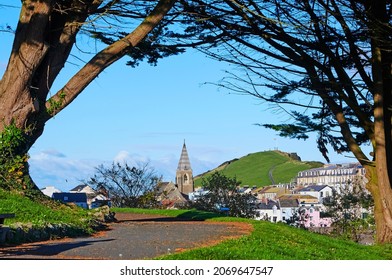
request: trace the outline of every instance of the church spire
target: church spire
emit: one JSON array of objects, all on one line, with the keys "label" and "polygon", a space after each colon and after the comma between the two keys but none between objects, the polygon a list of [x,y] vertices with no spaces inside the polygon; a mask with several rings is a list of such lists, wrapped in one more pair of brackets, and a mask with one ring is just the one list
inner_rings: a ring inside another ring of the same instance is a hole
[{"label": "church spire", "polygon": [[187,150],[185,140],[183,145],[181,154],[176,173],[176,184],[181,193],[188,194],[194,191],[193,180],[193,175]]},{"label": "church spire", "polygon": [[185,142],[185,139],[184,142],[180,158],[178,165],[177,170],[191,170],[191,167],[189,158]]}]

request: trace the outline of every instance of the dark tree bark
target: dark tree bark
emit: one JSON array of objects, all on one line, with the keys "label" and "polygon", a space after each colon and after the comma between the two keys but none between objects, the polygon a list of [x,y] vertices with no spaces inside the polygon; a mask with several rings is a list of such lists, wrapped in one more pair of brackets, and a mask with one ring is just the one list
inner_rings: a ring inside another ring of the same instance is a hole
[{"label": "dark tree bark", "polygon": [[[104,70],[113,63],[132,52],[162,21],[176,1],[172,0],[148,1],[134,1],[134,6],[128,7],[131,2],[114,0],[59,1],[51,0],[27,0],[22,2],[22,6],[9,61],[4,74],[0,82],[0,135],[7,126],[14,125],[24,133],[25,139],[22,145],[14,148],[13,154],[18,155],[26,154],[34,143],[43,133],[46,122],[67,106]],[[81,29],[85,27],[94,15],[105,14],[119,15],[120,11],[125,18],[140,22],[135,29],[113,41],[104,49],[98,53],[56,93],[50,97],[49,92],[57,92],[51,87],[68,59]]]},{"label": "dark tree bark", "polygon": [[[375,215],[377,227],[377,241],[381,243],[392,242],[392,142],[391,138],[392,110],[392,82],[391,78],[392,52],[392,25],[391,2],[386,0],[376,1],[329,0],[285,1],[270,0],[264,1],[243,0],[235,1],[195,1],[180,1],[188,12],[189,17],[195,20],[192,28],[188,28],[180,37],[184,39],[185,43],[192,44],[211,57],[238,67],[242,72],[232,73],[219,85],[234,93],[254,96],[292,115],[293,123],[277,124],[264,124],[264,126],[275,129],[283,136],[307,140],[309,132],[317,132],[317,146],[328,161],[328,143],[337,152],[351,152],[366,169],[368,181],[367,187],[372,194],[375,201]],[[363,143],[369,143],[374,150],[370,156],[365,154],[362,148]],[[208,41],[207,46],[198,43]]]}]

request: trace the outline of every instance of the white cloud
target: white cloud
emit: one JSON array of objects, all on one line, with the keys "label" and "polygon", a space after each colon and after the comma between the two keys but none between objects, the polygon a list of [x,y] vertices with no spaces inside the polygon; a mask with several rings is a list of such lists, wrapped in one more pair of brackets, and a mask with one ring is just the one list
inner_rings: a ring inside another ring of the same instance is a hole
[{"label": "white cloud", "polygon": [[113,161],[117,163],[126,163],[131,166],[137,166],[142,163],[149,163],[149,166],[153,168],[160,177],[161,174],[165,181],[173,181],[175,176],[176,165],[178,160],[171,156],[170,155],[159,159],[152,159],[148,157],[135,153],[131,153],[127,151],[123,150],[118,153],[114,158]]},{"label": "white cloud", "polygon": [[36,154],[32,154],[29,161],[30,167],[30,173],[35,183],[41,188],[50,185],[54,186],[64,191],[66,191],[81,183],[81,181],[86,180],[94,173],[94,167],[100,163],[96,160],[88,160],[72,159],[68,158],[63,153],[53,150],[48,151],[43,151]]},{"label": "white cloud", "polygon": [[64,158],[66,157],[66,155],[56,150],[52,149],[48,150],[45,150],[40,153],[43,156],[51,157]]},{"label": "white cloud", "polygon": [[[112,160],[86,159],[74,159],[69,157],[57,150],[45,150],[31,155],[29,160],[30,168],[30,173],[35,183],[41,188],[48,186],[54,186],[63,191],[67,191],[75,187],[83,181],[87,181],[95,173],[95,167],[101,164],[109,165],[113,162],[123,163],[126,162],[132,166],[136,166],[141,163],[149,163],[150,167],[154,168],[157,174],[162,176],[164,181],[174,181],[179,157],[179,155],[168,154],[159,158],[154,159],[135,153],[131,153],[125,150],[118,152]],[[191,156],[190,158],[194,176],[209,170],[217,166],[218,164]]]},{"label": "white cloud", "polygon": [[124,151],[120,151],[114,158],[113,161],[116,163],[127,163],[130,165],[136,165],[139,163],[143,163],[148,162],[151,160],[149,158],[135,153],[132,153],[132,154],[127,151],[123,150]]}]

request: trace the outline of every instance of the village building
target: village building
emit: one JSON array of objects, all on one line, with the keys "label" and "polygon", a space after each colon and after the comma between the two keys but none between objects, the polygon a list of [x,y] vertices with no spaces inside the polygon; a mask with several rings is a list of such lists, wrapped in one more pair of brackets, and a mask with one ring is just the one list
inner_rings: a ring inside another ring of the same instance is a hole
[{"label": "village building", "polygon": [[279,200],[283,201],[282,200],[294,199],[298,200],[299,204],[302,205],[318,205],[319,203],[318,198],[307,194],[285,194],[281,196],[280,195]]},{"label": "village building", "polygon": [[298,193],[304,195],[309,195],[317,198],[318,199],[318,203],[323,203],[324,199],[332,196],[333,190],[330,186],[324,185],[311,185],[309,186],[308,186],[299,190]]},{"label": "village building", "polygon": [[307,186],[310,185],[326,185],[338,187],[344,185],[351,184],[355,182],[362,183],[364,182],[365,170],[359,163],[351,163],[349,164],[336,164],[326,165],[321,168],[315,168],[299,172],[296,179],[297,185]]},{"label": "village building", "polygon": [[59,193],[53,193],[52,198],[55,200],[60,201],[67,204],[73,204],[82,208],[86,209],[90,208],[87,202],[87,194],[82,192],[81,193],[69,192],[61,192]]},{"label": "village building", "polygon": [[185,206],[191,198],[194,192],[193,172],[191,166],[188,154],[186,145],[184,141],[178,165],[176,172],[175,183],[171,182],[160,182],[157,187],[157,201],[160,202],[163,207],[168,208],[179,208]]},{"label": "village building", "polygon": [[286,188],[282,187],[273,187],[269,186],[262,189],[257,192],[257,199],[261,200],[264,199],[269,199],[273,200],[277,199],[281,196],[285,194],[289,194],[290,192],[291,191]]},{"label": "village building", "polygon": [[167,208],[178,208],[183,206],[187,204],[187,198],[181,193],[176,185],[172,182],[162,182],[158,184],[157,191],[157,201],[161,203],[161,205]]},{"label": "village building", "polygon": [[275,223],[282,221],[282,210],[281,212],[279,201],[277,201],[269,199],[263,199],[263,201],[262,201],[256,205],[256,215],[255,219],[258,220],[262,220],[269,221]]},{"label": "village building", "polygon": [[108,196],[107,191],[103,188],[102,188],[98,191],[94,190],[91,186],[85,184],[81,184],[73,188],[68,192],[73,193],[85,193],[87,197],[87,204],[89,209],[96,208],[105,205],[111,206],[111,202]]},{"label": "village building", "polygon": [[49,197],[52,197],[53,193],[59,193],[62,191],[53,186],[46,186],[48,187],[41,188],[40,191],[44,194]]},{"label": "village building", "polygon": [[185,141],[184,142],[181,154],[176,172],[176,178],[175,182],[180,192],[187,195],[188,194],[193,192],[194,190],[193,174],[188,154],[186,146]]},{"label": "village building", "polygon": [[81,192],[88,194],[95,194],[95,190],[90,186],[85,184],[80,184],[82,185],[79,185],[71,189],[69,192],[76,193],[83,193]]},{"label": "village building", "polygon": [[205,195],[209,193],[209,191],[207,190],[202,189],[204,188],[199,188],[197,189],[193,192],[189,193],[188,196],[189,201],[193,201],[194,202],[196,201]]},{"label": "village building", "polygon": [[330,218],[322,218],[320,214],[321,214],[321,210],[319,207],[313,206],[301,206],[298,210],[299,216],[299,220],[298,222],[302,228],[319,228],[330,227],[332,223],[332,219]]},{"label": "village building", "polygon": [[294,216],[300,205],[299,200],[296,198],[289,198],[285,199],[283,198],[279,199],[280,207],[282,212],[281,217],[282,215],[282,221],[286,222],[290,220]]}]

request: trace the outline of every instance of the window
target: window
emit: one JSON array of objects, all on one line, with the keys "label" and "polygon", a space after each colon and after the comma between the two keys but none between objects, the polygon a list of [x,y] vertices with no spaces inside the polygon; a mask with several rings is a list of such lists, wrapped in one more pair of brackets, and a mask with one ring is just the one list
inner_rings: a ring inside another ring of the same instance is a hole
[{"label": "window", "polygon": [[184,178],[184,183],[187,184],[188,182],[188,177],[185,173]]}]

